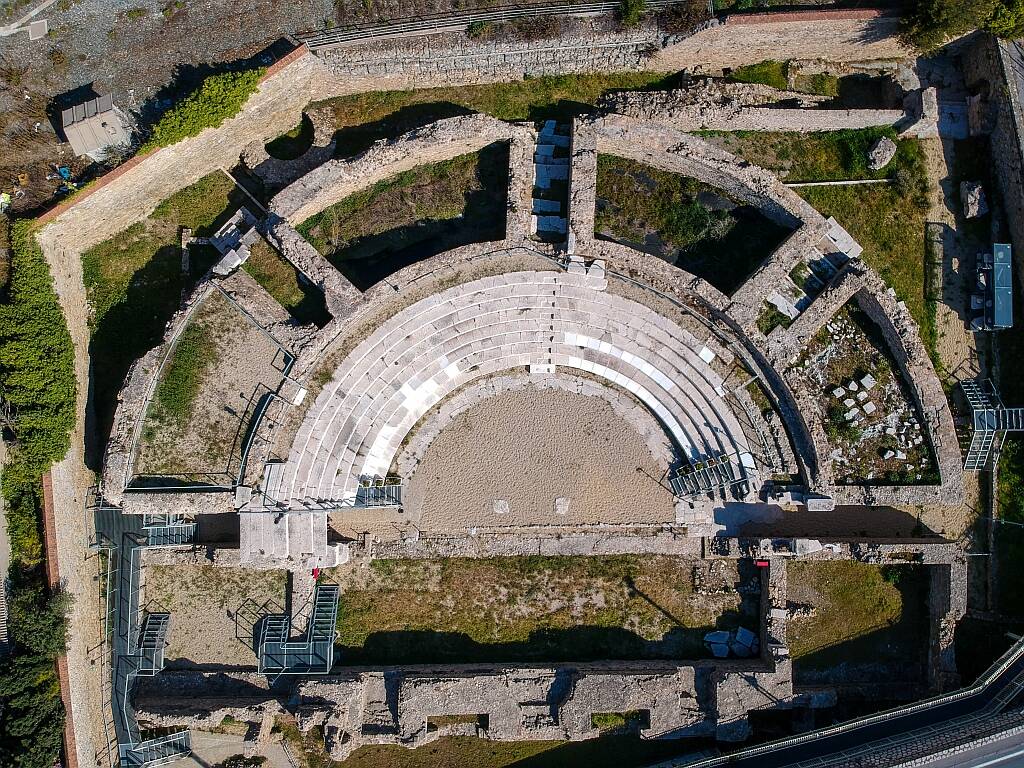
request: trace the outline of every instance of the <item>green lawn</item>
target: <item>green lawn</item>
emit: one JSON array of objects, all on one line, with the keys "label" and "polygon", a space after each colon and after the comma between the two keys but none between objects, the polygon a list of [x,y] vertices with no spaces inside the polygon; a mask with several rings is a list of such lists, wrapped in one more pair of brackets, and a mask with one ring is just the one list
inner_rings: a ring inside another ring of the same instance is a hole
[{"label": "green lawn", "polygon": [[769,221],[753,207],[740,204],[719,190],[690,178],[610,155],[598,155],[596,228],[599,234],[653,251],[663,258],[705,279],[724,293],[731,294],[789,234],[788,230]]},{"label": "green lawn", "polygon": [[771,60],[767,60],[759,63],[744,66],[731,70],[728,79],[735,82],[761,84],[784,90],[788,88],[787,72],[788,66],[787,62]]},{"label": "green lawn", "polygon": [[398,91],[370,92],[344,96],[310,105],[314,107],[328,106],[333,110],[337,127],[338,154],[344,156],[360,152],[378,139],[396,135],[439,119],[474,112],[482,112],[504,120],[515,121],[552,119],[565,120],[574,115],[590,111],[602,95],[615,90],[660,89],[672,87],[678,76],[651,72],[625,72],[608,74],[590,74],[538,77],[507,83]]},{"label": "green lawn", "polygon": [[323,295],[317,288],[301,277],[300,273],[263,238],[259,238],[252,246],[250,254],[242,268],[295,318],[302,323],[313,323],[320,327],[326,324],[330,318]]},{"label": "green lawn", "polygon": [[791,655],[799,668],[827,671],[840,664],[859,665],[903,665],[906,670],[916,669],[927,655],[928,621],[928,574],[926,569],[909,566],[879,566],[851,561],[805,562],[788,563],[789,597],[791,602],[811,604],[815,610],[813,617],[791,619],[788,628],[788,639]]},{"label": "green lawn", "polygon": [[303,735],[294,724],[279,720],[276,729],[282,733],[301,763],[300,768],[510,768],[577,768],[637,768],[711,746],[710,742],[695,743],[693,739],[673,740],[642,740],[635,736],[611,735],[580,742],[554,741],[503,742],[469,737],[444,737],[415,749],[395,745],[365,746],[355,750],[346,761],[335,762],[324,752],[322,732],[318,726]]},{"label": "green lawn", "polygon": [[[757,610],[733,591],[697,596],[692,589],[693,560],[662,556],[609,556],[605,557],[517,557],[423,561],[373,561],[363,583],[344,585],[339,607],[338,628],[342,664],[407,663],[624,658],[701,658],[709,655],[703,644],[703,633],[715,627],[757,626]],[[734,587],[740,576],[733,574],[729,586]]]},{"label": "green lawn", "polygon": [[85,252],[82,257],[84,282],[91,311],[90,321],[93,394],[100,442],[104,442],[112,419],[117,397],[128,369],[134,361],[160,342],[167,322],[179,307],[182,293],[212,264],[213,252],[210,247],[195,249],[191,274],[182,275],[179,227],[190,227],[197,236],[210,236],[246,199],[225,174],[217,171],[184,188],[157,206],[152,215]]},{"label": "green lawn", "polygon": [[505,202],[507,194],[508,150],[505,144],[495,144],[480,151],[438,163],[419,166],[379,182],[367,189],[350,196],[300,224],[296,229],[362,290],[369,287],[403,266],[463,244],[503,238],[505,230]]}]

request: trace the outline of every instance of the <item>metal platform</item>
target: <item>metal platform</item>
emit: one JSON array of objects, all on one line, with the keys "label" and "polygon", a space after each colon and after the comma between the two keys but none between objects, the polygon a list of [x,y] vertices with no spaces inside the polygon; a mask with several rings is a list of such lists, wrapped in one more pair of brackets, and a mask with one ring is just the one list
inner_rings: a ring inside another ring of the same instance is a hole
[{"label": "metal platform", "polygon": [[749,484],[745,466],[734,460],[731,456],[723,454],[696,462],[692,462],[680,468],[669,478],[674,494],[681,498],[693,498],[713,492],[724,492],[734,487]]},{"label": "metal platform", "polygon": [[328,674],[333,664],[338,604],[340,591],[336,584],[319,585],[314,589],[312,611],[304,636],[291,640],[291,618],[286,614],[269,615],[263,618],[260,632],[259,653],[259,673],[271,675],[292,674]]},{"label": "metal platform", "polygon": [[167,764],[191,753],[189,730],[182,730],[159,734],[143,734],[134,713],[132,698],[137,677],[157,675],[163,668],[166,640],[170,619],[168,613],[151,613],[143,616],[140,606],[141,552],[148,547],[187,546],[195,532],[195,525],[176,515],[137,516],[123,514],[120,509],[103,501],[101,491],[90,492],[89,509],[93,515],[95,538],[93,548],[106,554],[105,582],[107,612],[106,621],[104,666],[110,665],[104,689],[110,708],[109,735],[117,751],[116,759],[111,754],[111,764],[123,767],[146,768]]},{"label": "metal platform", "polygon": [[996,443],[1008,432],[1017,432],[1024,431],[1024,408],[1006,408],[990,380],[980,381],[968,380],[961,382],[961,387],[972,410],[972,432],[964,463],[964,471],[981,471],[987,468],[991,454]]}]

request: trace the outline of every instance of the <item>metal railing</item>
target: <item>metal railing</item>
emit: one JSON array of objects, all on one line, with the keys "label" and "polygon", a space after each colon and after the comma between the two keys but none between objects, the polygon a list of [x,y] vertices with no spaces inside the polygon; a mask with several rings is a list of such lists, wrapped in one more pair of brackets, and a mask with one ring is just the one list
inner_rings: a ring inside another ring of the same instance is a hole
[{"label": "metal railing", "polygon": [[[419,36],[449,32],[466,31],[471,24],[498,24],[543,16],[582,17],[603,15],[617,12],[621,7],[621,2],[605,2],[547,5],[540,4],[508,7],[496,10],[471,11],[457,14],[424,15],[374,24],[355,24],[296,36],[312,50],[325,49],[366,41]],[[679,4],[679,0],[647,0],[645,5],[648,10],[657,10]],[[709,19],[712,14],[709,7]]]},{"label": "metal railing", "polygon": [[[711,768],[797,746],[816,742],[836,735],[848,733],[884,722],[895,717],[902,717],[931,709],[983,693],[989,686],[1024,656],[1024,638],[1016,642],[972,685],[951,693],[928,698],[907,706],[894,708],[865,717],[769,743],[748,748],[731,754],[692,763],[685,763],[686,768]],[[1021,689],[1021,678],[1017,677],[1011,685],[1016,693]],[[868,740],[864,748],[874,741],[879,744],[893,740]],[[991,714],[987,704],[982,713]],[[669,762],[662,765],[673,765]]]}]

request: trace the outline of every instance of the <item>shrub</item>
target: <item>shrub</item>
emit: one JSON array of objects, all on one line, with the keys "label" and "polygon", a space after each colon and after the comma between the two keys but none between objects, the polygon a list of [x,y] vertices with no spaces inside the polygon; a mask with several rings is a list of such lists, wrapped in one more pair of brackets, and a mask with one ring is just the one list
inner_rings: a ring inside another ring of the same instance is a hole
[{"label": "shrub", "polygon": [[976,29],[983,29],[1003,38],[1012,39],[1024,35],[1024,3],[1019,0],[918,0],[913,9],[903,19],[903,39],[912,45],[924,51],[933,50],[954,38]]},{"label": "shrub", "polygon": [[13,405],[17,413],[15,434],[18,444],[17,452],[32,474],[41,475],[50,463],[62,457],[69,447],[69,434],[74,424],[76,388],[73,347],[45,259],[34,239],[29,222],[20,221],[13,226],[11,272],[7,302],[0,306],[0,378],[4,399]]},{"label": "shrub", "polygon": [[645,0],[621,0],[618,16],[623,26],[629,27],[637,25],[640,21],[646,9]]},{"label": "shrub", "polygon": [[205,129],[218,127],[226,120],[235,116],[257,88],[266,69],[258,68],[237,72],[225,72],[207,77],[198,89],[167,111],[152,128],[150,137],[141,150],[145,151],[174,144],[184,139],[197,135]]},{"label": "shrub", "polygon": [[2,486],[12,553],[11,586],[11,632],[14,645],[12,654],[0,664],[0,697],[4,709],[0,724],[0,765],[22,768],[49,768],[56,763],[62,743],[64,716],[54,657],[65,649],[67,598],[59,593],[48,597],[39,564],[42,560],[39,513],[41,475],[68,450],[75,414],[74,352],[44,256],[34,239],[30,222],[16,222],[12,228],[10,274],[5,304],[0,305],[0,379],[3,383],[3,395],[16,409],[13,431],[18,442],[3,470]]},{"label": "shrub", "polygon": [[472,39],[476,39],[485,40],[490,38],[494,30],[494,26],[491,22],[481,21],[475,21],[468,24],[466,32],[467,36]]}]

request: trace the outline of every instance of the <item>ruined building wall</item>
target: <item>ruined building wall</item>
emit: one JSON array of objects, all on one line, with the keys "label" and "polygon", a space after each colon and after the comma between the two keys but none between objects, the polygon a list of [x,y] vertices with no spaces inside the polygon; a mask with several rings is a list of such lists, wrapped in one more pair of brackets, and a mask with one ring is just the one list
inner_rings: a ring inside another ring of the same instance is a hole
[{"label": "ruined building wall", "polygon": [[1024,280],[1024,269],[1020,268],[1024,254],[1024,162],[1021,138],[1024,133],[1024,108],[1011,73],[1024,65],[1012,44],[1000,41],[991,35],[978,33],[961,52],[962,71],[970,93],[982,95],[986,104],[986,127],[990,127],[991,158],[995,171],[994,176],[1004,208],[1018,267],[1016,271],[1018,281]]},{"label": "ruined building wall", "polygon": [[768,59],[823,59],[836,62],[900,59],[913,54],[898,41],[899,18],[874,9],[850,9],[731,15],[726,18],[725,23],[668,46],[654,57],[650,68],[668,70],[688,69],[692,71],[708,72],[755,63]]}]

